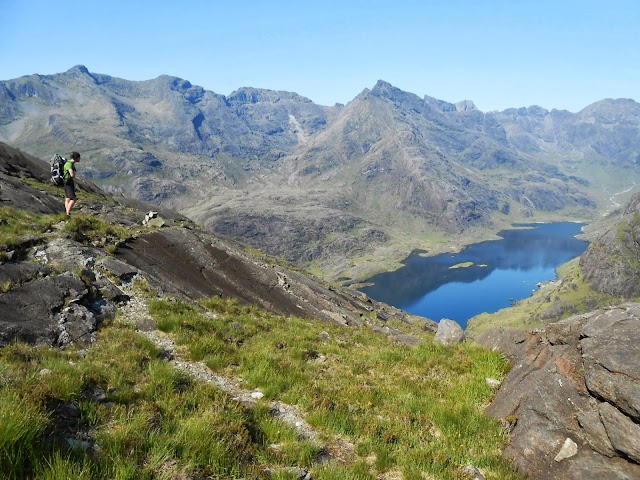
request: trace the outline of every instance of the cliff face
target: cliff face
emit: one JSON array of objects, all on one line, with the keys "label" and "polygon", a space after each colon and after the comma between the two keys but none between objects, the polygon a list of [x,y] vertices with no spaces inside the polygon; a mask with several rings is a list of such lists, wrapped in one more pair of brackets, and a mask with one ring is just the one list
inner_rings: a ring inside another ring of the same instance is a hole
[{"label": "cliff face", "polygon": [[604,235],[593,241],[586,253],[582,257],[580,263],[585,278],[592,288],[600,292],[619,296],[630,299],[640,296],[640,252],[640,194],[636,194],[625,209],[621,217],[614,226],[608,229]]}]

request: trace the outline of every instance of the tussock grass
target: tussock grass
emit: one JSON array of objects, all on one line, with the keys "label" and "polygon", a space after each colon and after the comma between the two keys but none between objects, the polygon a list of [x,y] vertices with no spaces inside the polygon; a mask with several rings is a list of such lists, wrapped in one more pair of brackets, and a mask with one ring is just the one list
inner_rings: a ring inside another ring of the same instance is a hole
[{"label": "tussock grass", "polygon": [[[272,465],[310,464],[317,449],[271,418],[267,409],[246,410],[214,387],[194,380],[161,359],[157,348],[147,339],[126,326],[115,323],[99,332],[98,343],[84,357],[71,350],[65,351],[16,343],[0,350],[0,468],[4,478],[65,479],[164,479],[193,477],[204,478],[263,478],[261,467],[265,463]],[[284,447],[277,453],[270,452],[268,445],[281,442]]]},{"label": "tussock grass", "polygon": [[[0,208],[0,261],[4,260],[7,251],[18,247],[23,243],[25,238],[32,237],[41,237],[47,232],[52,230],[53,225],[58,223],[67,218],[64,214],[41,214],[26,210],[21,210],[5,206]],[[82,243],[105,248],[108,252],[113,253],[119,243],[129,238],[134,232],[129,228],[123,226],[111,224],[95,216],[79,214],[71,217],[65,224],[62,231],[70,235],[72,239]]]},{"label": "tussock grass", "polygon": [[132,232],[131,229],[122,226],[109,223],[95,216],[79,215],[71,217],[64,226],[63,231],[69,234],[76,241],[86,244],[90,243],[94,246],[105,247],[112,253],[115,249],[116,245],[131,236]]},{"label": "tussock grass", "polygon": [[6,206],[0,207],[0,253],[16,247],[22,243],[22,239],[27,236],[40,235],[50,229],[52,225],[56,223],[62,219],[63,215],[46,215],[40,214],[26,210],[21,210]]},{"label": "tussock grass", "polygon": [[[150,311],[162,329],[175,335],[178,343],[195,360],[202,361],[219,373],[243,378],[247,388],[259,388],[267,397],[298,405],[305,413],[307,421],[329,438],[340,436],[357,445],[356,452],[342,465],[331,464],[313,467],[314,478],[375,478],[389,471],[400,471],[405,478],[418,478],[427,474],[440,478],[462,478],[458,468],[470,463],[483,470],[487,478],[503,479],[518,478],[499,456],[505,440],[500,424],[481,413],[493,394],[485,379],[489,377],[500,378],[507,374],[507,362],[502,356],[470,344],[453,347],[434,345],[429,338],[418,349],[394,345],[385,337],[366,329],[348,329],[310,320],[275,316],[257,308],[218,298],[211,298],[200,302],[218,318],[205,315],[199,308],[177,301],[155,300],[150,303]],[[288,458],[304,464],[313,454],[289,451]],[[329,331],[329,339],[322,339],[318,334]],[[263,425],[263,429],[281,428]],[[273,459],[275,454],[271,453],[265,459]]]}]

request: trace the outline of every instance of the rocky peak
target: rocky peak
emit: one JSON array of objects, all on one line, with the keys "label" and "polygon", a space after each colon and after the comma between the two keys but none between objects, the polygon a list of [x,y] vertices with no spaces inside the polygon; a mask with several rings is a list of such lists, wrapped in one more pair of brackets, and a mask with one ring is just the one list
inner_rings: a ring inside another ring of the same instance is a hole
[{"label": "rocky peak", "polygon": [[474,101],[468,100],[462,100],[464,101],[456,102],[455,107],[456,111],[460,112],[473,111],[477,110],[477,108],[473,102]]},{"label": "rocky peak", "polygon": [[371,96],[388,99],[395,103],[404,109],[412,109],[418,112],[423,111],[427,105],[425,103],[420,97],[412,93],[406,92],[398,88],[383,80],[379,80],[371,91]]},{"label": "rocky peak", "polygon": [[456,104],[451,103],[426,95],[424,97],[424,101],[433,108],[442,112],[454,112],[458,110]]},{"label": "rocky peak", "polygon": [[528,117],[543,117],[547,115],[549,111],[537,105],[532,105],[534,106],[527,107],[513,108],[507,109],[500,113],[511,116]]},{"label": "rocky peak", "polygon": [[283,100],[289,100],[302,103],[312,103],[311,100],[295,93],[254,88],[252,87],[243,87],[231,93],[226,99],[231,103],[238,103],[242,104],[247,103],[254,104],[262,102],[277,103]]},{"label": "rocky peak", "polygon": [[91,84],[97,83],[95,78],[87,68],[83,65],[76,65],[65,72],[62,76],[69,78],[82,82],[87,82]]},{"label": "rocky peak", "polygon": [[79,74],[90,75],[90,73],[88,69],[83,65],[77,65],[67,70],[66,74],[72,74],[70,75]]},{"label": "rocky peak", "polygon": [[637,123],[640,113],[640,103],[630,99],[618,98],[620,99],[605,99],[594,103],[586,107],[577,114],[578,118],[582,121],[589,122],[600,122],[606,124],[613,124],[631,121]]}]

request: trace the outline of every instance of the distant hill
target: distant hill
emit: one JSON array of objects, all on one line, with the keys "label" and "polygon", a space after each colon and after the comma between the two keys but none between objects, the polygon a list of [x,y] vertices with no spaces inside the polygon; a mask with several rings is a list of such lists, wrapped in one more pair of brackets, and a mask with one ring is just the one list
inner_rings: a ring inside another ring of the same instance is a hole
[{"label": "distant hill", "polygon": [[640,104],[630,100],[602,100],[577,113],[533,107],[483,113],[469,101],[453,104],[429,97],[422,98],[381,81],[344,106],[322,107],[294,93],[243,87],[228,96],[216,94],[178,78],[165,76],[139,83],[90,72],[80,65],[61,74],[28,76],[0,82],[0,140],[46,158],[56,151],[80,150],[85,160],[81,173],[105,189],[177,209],[218,233],[231,236],[295,263],[314,267],[329,277],[360,278],[383,260],[396,261],[414,248],[436,249],[484,238],[514,221],[576,218],[587,220],[627,200],[640,176],[638,165],[640,146]]}]

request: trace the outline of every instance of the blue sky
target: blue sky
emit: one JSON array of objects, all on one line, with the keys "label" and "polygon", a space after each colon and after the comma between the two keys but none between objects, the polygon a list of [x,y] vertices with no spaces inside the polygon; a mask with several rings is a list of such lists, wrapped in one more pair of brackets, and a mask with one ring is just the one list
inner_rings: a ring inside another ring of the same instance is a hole
[{"label": "blue sky", "polygon": [[60,73],[80,63],[91,71],[131,80],[148,80],[163,74],[175,75],[224,96],[243,86],[296,92],[320,104],[346,103],[382,78],[402,90],[454,102],[469,98],[483,111],[534,105],[577,111],[600,99],[625,97],[640,101],[640,3],[636,0],[583,1],[565,0],[443,0],[344,0],[340,1],[270,0],[153,1],[141,0],[0,0],[0,81],[34,73],[47,74]]}]

